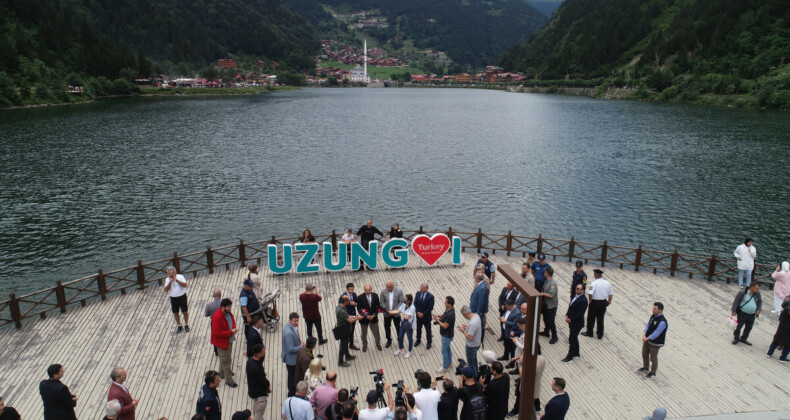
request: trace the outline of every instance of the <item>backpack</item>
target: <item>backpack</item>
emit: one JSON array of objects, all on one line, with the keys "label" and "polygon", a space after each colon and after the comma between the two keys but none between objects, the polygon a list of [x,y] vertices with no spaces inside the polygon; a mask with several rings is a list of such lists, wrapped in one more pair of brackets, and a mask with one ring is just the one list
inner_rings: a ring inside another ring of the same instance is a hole
[{"label": "backpack", "polygon": [[468,413],[470,420],[485,420],[486,418],[487,405],[485,400],[483,396],[479,394],[475,394],[469,398],[469,408]]}]

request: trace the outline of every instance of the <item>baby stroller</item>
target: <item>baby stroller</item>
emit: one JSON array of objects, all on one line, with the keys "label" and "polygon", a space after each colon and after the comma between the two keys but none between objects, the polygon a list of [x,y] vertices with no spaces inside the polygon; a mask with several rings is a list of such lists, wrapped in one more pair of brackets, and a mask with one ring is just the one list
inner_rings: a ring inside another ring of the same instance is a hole
[{"label": "baby stroller", "polygon": [[260,301],[261,305],[261,313],[263,317],[265,329],[270,333],[277,331],[279,320],[279,314],[277,308],[276,301],[279,295],[279,289],[276,289],[268,293],[262,297]]}]

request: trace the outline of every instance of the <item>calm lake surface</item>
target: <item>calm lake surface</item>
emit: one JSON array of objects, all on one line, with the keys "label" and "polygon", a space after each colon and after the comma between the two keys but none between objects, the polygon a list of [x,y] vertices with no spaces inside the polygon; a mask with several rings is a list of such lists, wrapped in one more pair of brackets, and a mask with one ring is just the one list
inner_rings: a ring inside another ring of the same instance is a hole
[{"label": "calm lake surface", "polygon": [[317,233],[360,227],[369,216],[382,231],[398,220],[404,229],[433,228],[517,233],[634,246],[641,242],[649,248],[728,257],[745,236],[754,236],[759,261],[774,264],[790,257],[790,169],[790,113],[593,99],[466,89],[306,89],[238,98],[140,98],[101,101],[89,105],[0,111],[0,299],[94,273],[135,264],[137,259],[150,260],[227,244],[279,236],[296,236],[307,226]]}]

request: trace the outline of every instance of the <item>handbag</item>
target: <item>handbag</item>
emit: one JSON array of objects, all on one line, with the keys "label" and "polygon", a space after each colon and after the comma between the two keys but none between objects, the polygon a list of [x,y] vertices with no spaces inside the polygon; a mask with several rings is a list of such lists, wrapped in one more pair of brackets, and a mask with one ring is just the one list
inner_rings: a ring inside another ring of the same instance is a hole
[{"label": "handbag", "polygon": [[727,323],[727,325],[731,330],[735,331],[737,328],[738,323],[737,318],[731,317],[733,316],[728,316]]},{"label": "handbag", "polygon": [[350,335],[351,332],[349,324],[345,326],[339,326],[332,329],[333,335],[336,340],[340,340],[346,338]]}]

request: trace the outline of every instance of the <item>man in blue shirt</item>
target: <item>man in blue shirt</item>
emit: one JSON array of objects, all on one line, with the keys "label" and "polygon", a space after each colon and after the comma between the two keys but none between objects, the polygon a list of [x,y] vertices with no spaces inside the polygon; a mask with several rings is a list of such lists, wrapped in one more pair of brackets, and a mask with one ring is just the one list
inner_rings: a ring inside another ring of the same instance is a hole
[{"label": "man in blue shirt", "polygon": [[308,385],[306,381],[300,381],[296,386],[295,395],[286,399],[283,404],[282,419],[285,420],[315,420],[315,415],[312,406],[305,397],[308,389]]},{"label": "man in blue shirt", "polygon": [[[667,328],[667,323],[663,313],[664,305],[660,302],[655,302],[653,306],[652,314],[644,330],[642,355],[643,357],[643,367],[637,371],[641,373],[648,372],[645,378],[650,379],[655,377],[658,364],[657,355],[660,348],[664,346]],[[652,369],[649,367],[652,362]]]},{"label": "man in blue shirt", "polygon": [[476,273],[478,265],[482,264],[483,266],[485,276],[489,279],[490,283],[493,284],[495,279],[496,269],[495,265],[489,259],[489,255],[487,252],[483,252],[480,257],[478,261],[475,265],[474,270]]},{"label": "man in blue shirt", "polygon": [[538,257],[538,261],[532,264],[531,268],[534,270],[533,274],[535,278],[535,287],[538,291],[542,291],[544,285],[546,281],[545,269],[552,267],[546,262],[546,258],[545,254],[540,254]]}]

